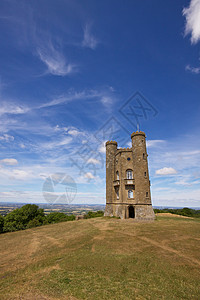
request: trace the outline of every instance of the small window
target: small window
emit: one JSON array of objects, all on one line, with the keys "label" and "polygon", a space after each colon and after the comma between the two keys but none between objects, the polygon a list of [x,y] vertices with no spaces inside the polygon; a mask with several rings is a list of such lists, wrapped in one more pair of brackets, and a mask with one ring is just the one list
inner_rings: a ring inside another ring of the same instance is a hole
[{"label": "small window", "polygon": [[117,170],[116,175],[118,181],[119,179],[119,172]]},{"label": "small window", "polygon": [[129,161],[132,159],[129,157],[126,159]]},{"label": "small window", "polygon": [[146,197],[148,197],[148,192],[146,192]]},{"label": "small window", "polygon": [[126,171],[127,179],[133,179],[133,174],[132,170],[128,170]]},{"label": "small window", "polygon": [[132,190],[128,190],[128,198],[133,198],[133,191]]},{"label": "small window", "polygon": [[143,153],[143,159],[145,159],[145,153]]},{"label": "small window", "polygon": [[147,176],[147,172],[144,172],[144,176],[146,177]]}]

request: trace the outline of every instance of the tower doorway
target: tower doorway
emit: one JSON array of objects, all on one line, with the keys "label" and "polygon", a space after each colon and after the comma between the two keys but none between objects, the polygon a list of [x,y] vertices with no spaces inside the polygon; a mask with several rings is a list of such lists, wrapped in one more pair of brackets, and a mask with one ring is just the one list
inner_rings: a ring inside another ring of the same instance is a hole
[{"label": "tower doorway", "polygon": [[129,206],[129,218],[135,218],[135,210],[133,206]]}]

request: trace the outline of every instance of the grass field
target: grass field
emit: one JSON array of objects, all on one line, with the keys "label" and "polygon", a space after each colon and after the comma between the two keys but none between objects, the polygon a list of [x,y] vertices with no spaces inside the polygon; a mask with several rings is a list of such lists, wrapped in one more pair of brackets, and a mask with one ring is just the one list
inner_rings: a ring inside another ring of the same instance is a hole
[{"label": "grass field", "polygon": [[154,223],[137,223],[132,220],[124,220],[104,218],[98,218],[61,223],[0,235],[0,265],[1,269],[0,280],[0,299],[19,299],[23,300],[56,299],[156,299],[200,299],[200,220],[196,219],[164,215],[159,215]]}]

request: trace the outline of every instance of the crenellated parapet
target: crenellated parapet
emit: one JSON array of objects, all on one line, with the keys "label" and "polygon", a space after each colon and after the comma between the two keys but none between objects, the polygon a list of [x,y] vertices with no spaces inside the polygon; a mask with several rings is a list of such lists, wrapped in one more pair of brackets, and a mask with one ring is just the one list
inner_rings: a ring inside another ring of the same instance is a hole
[{"label": "crenellated parapet", "polygon": [[124,148],[117,148],[117,141],[106,141],[106,203],[105,216],[117,216],[121,218],[132,218],[140,220],[154,220],[154,214],[151,202],[150,185],[148,167],[146,144],[146,136],[144,132],[140,131],[132,132],[131,138],[132,140],[132,147]]}]

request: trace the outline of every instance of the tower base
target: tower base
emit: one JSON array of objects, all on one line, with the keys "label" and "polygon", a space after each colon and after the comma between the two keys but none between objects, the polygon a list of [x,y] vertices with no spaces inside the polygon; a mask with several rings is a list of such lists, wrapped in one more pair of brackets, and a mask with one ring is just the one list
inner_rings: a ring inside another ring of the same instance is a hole
[{"label": "tower base", "polygon": [[122,219],[133,219],[142,221],[142,220],[146,221],[147,220],[155,220],[155,215],[153,210],[152,205],[140,204],[130,205],[132,204],[121,204],[113,203],[111,204],[106,204],[106,206],[104,216],[108,216],[111,217],[116,216],[114,217],[119,217]]}]

